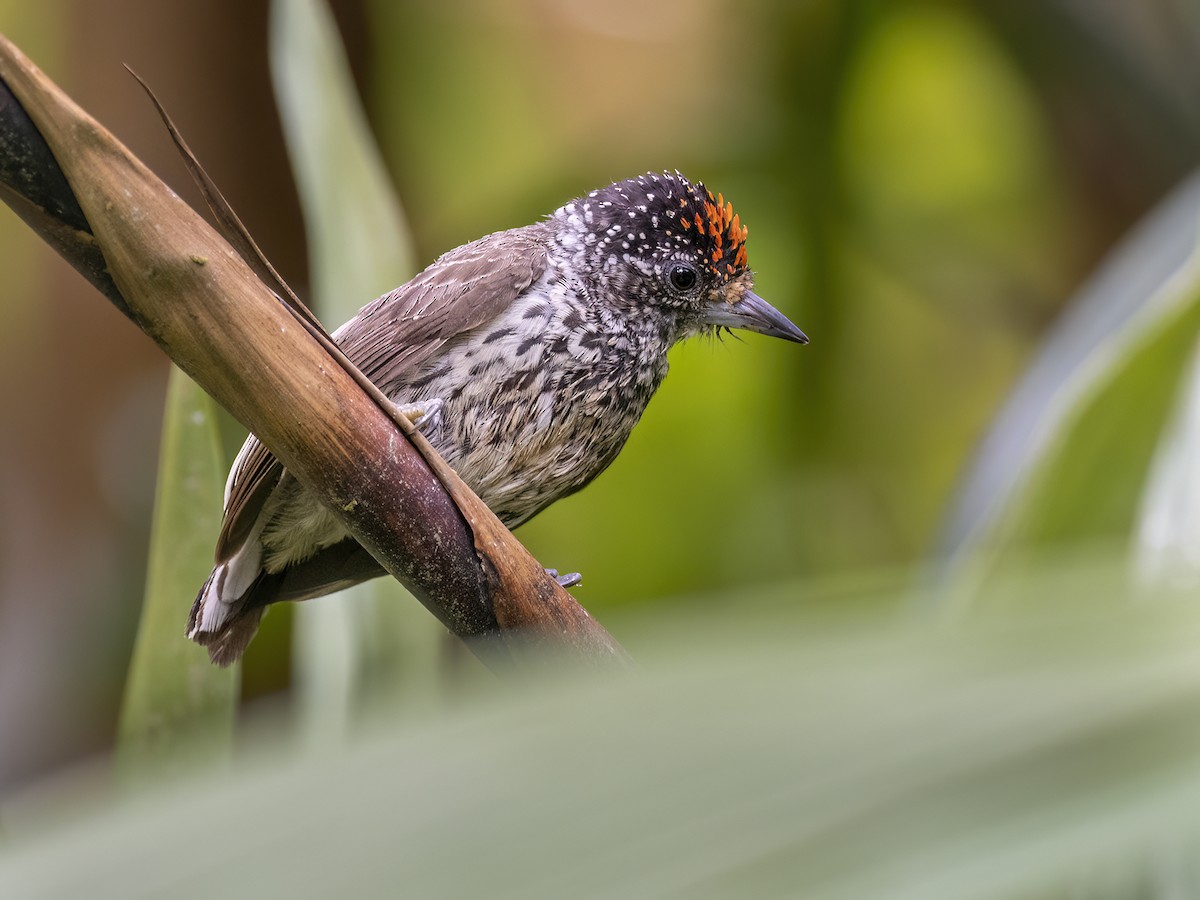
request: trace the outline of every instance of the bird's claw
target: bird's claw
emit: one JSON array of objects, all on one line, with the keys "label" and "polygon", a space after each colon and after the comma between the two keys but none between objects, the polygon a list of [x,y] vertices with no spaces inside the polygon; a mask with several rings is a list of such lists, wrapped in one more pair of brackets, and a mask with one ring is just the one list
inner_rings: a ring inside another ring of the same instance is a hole
[{"label": "bird's claw", "polygon": [[412,425],[423,434],[428,436],[435,432],[441,426],[441,413],[444,402],[440,397],[422,402],[395,406],[397,411],[407,418]]},{"label": "bird's claw", "polygon": [[544,570],[551,577],[563,588],[570,588],[582,584],[582,577],[580,573],[571,573],[560,575],[556,569],[548,568]]}]

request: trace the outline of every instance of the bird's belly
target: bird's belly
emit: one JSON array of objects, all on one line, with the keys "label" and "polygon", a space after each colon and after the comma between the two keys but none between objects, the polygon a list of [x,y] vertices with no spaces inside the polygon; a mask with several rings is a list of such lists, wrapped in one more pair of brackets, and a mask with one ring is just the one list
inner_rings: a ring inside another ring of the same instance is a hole
[{"label": "bird's belly", "polygon": [[577,491],[601,473],[619,453],[637,420],[637,415],[604,413],[585,403],[569,409],[555,403],[546,396],[536,403],[519,404],[483,424],[467,413],[462,415],[456,428],[454,404],[445,412],[443,434],[433,436],[432,443],[481,499],[511,528],[527,520],[554,501]]},{"label": "bird's belly", "polygon": [[539,288],[532,289],[493,322],[450,343],[391,397],[400,405],[442,401],[439,420],[423,431],[436,449],[488,506],[511,528],[522,523],[554,501],[585,486],[611,463],[626,441],[668,369],[662,336],[651,327],[641,329],[581,302],[566,280],[548,274]]},{"label": "bird's belly", "polygon": [[571,348],[574,352],[546,353],[544,344],[535,346],[524,354],[499,342],[491,355],[468,347],[460,364],[447,366],[420,389],[423,396],[397,398],[398,402],[443,401],[439,422],[426,433],[434,447],[505,524],[514,528],[556,500],[584,487],[610,464],[625,442],[665,373],[665,361],[631,366],[628,359],[594,348]]},{"label": "bird's belly", "polygon": [[[584,487],[610,464],[622,448],[666,371],[666,365],[638,367],[635,372],[602,364],[548,367],[535,358],[527,368],[484,373],[464,380],[462,367],[448,366],[416,391],[398,391],[391,399],[399,405],[420,404],[436,399],[443,401],[438,422],[424,432],[432,445],[506,525],[515,528],[555,501]],[[347,536],[340,522],[294,480],[286,477],[273,496],[262,538],[265,569],[273,572],[300,561]]]}]

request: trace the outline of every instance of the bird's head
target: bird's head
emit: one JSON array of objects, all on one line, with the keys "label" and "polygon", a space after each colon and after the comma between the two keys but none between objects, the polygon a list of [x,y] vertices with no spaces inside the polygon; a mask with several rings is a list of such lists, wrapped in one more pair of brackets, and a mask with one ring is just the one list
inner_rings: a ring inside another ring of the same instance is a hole
[{"label": "bird's head", "polygon": [[678,173],[651,173],[597,190],[560,208],[552,217],[559,224],[558,241],[572,255],[591,289],[602,292],[603,300],[633,314],[658,316],[674,340],[723,328],[743,329],[806,344],[809,339],[785,316],[753,292],[753,274],[747,264],[747,229],[721,195],[714,196],[702,183],[692,183]]}]

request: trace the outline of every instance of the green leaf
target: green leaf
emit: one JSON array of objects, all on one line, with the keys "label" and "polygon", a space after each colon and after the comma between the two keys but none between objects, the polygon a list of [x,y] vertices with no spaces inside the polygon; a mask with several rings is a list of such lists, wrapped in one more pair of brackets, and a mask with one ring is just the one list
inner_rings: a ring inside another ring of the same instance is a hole
[{"label": "green leaf", "polygon": [[965,481],[948,524],[946,546],[953,562],[983,576],[1006,563],[1053,548],[1090,542],[1127,542],[1136,530],[1151,465],[1187,373],[1200,328],[1200,256],[1197,232],[1200,221],[1200,179],[1199,175],[1183,185],[1124,243],[1077,299],[999,415]]},{"label": "green leaf", "polygon": [[312,262],[314,293],[322,315],[341,323],[370,300],[413,276],[415,258],[404,216],[360,102],[333,18],[323,0],[278,0],[272,4],[270,45],[272,73],[286,141],[302,203]]},{"label": "green leaf", "polygon": [[182,371],[172,367],[168,385],[145,598],[121,713],[116,751],[119,774],[131,782],[222,762],[229,754],[239,686],[237,666],[224,671],[211,664],[204,650],[184,637],[188,607],[213,566],[212,550],[219,527],[224,483],[224,463],[213,403]]},{"label": "green leaf", "polygon": [[[271,11],[271,67],[286,140],[296,178],[307,231],[317,312],[336,325],[350,318],[364,304],[408,279],[414,272],[414,255],[402,212],[359,101],[333,18],[322,0],[276,0]],[[296,615],[297,679],[311,734],[339,736],[353,704],[371,684],[385,691],[431,683],[442,628],[393,579],[386,579],[301,605]]]},{"label": "green leaf", "polygon": [[[83,815],[50,831],[11,815],[9,847],[0,850],[0,896],[176,897],[339,896],[485,897],[803,897],[807,900],[1194,897],[1200,888],[1193,853],[1200,843],[1200,608],[1189,602],[1092,602],[1091,585],[1111,582],[1111,566],[1083,572],[1056,571],[1007,616],[978,617],[934,630],[925,622],[821,623],[750,595],[725,604],[725,618],[667,622],[658,634],[641,625],[644,669],[628,678],[589,681],[564,673],[399,726],[393,719],[329,754],[287,754],[273,741],[226,776]],[[1086,594],[1089,602],[1053,609],[1065,583]]]},{"label": "green leaf", "polygon": [[1156,452],[1139,512],[1137,539],[1137,569],[1145,582],[1179,584],[1193,588],[1200,582],[1200,353],[1193,352],[1178,403]]}]

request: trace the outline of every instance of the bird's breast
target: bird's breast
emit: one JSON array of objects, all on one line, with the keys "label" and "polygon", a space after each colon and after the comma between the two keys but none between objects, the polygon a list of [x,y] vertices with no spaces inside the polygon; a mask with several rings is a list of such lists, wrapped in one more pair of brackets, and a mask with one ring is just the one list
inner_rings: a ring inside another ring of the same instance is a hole
[{"label": "bird's breast", "polygon": [[415,402],[438,398],[444,401],[440,425],[428,435],[432,443],[480,497],[510,526],[521,523],[555,500],[583,487],[611,463],[629,436],[667,370],[666,349],[646,348],[623,329],[612,329],[572,299],[549,292],[531,292],[498,319],[459,340],[428,365],[435,376],[422,385],[420,397],[396,397],[399,402]]}]

